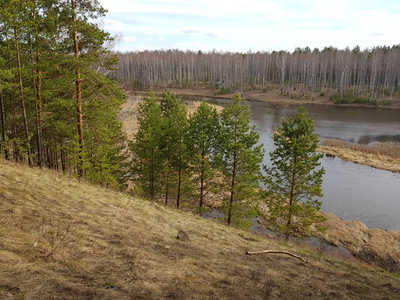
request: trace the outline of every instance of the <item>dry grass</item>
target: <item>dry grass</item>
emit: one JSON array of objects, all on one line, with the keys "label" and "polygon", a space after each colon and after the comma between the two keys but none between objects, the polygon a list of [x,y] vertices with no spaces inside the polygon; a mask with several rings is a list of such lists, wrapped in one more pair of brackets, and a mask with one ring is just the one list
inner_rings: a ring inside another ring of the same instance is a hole
[{"label": "dry grass", "polygon": [[395,172],[400,172],[400,144],[396,143],[381,143],[366,145],[354,144],[334,139],[330,139],[325,141],[324,145],[319,146],[318,150],[332,156],[337,156],[343,159],[366,165],[373,167]]},{"label": "dry grass", "polygon": [[369,144],[367,145],[350,143],[348,142],[335,139],[329,139],[324,142],[324,146],[329,146],[341,148],[347,148],[356,151],[368,153],[376,155],[382,155],[397,159],[400,159],[400,144],[387,142],[388,143],[381,143]]},{"label": "dry grass", "polygon": [[400,271],[400,231],[391,231],[379,229],[369,229],[364,223],[357,221],[342,221],[334,214],[322,212],[322,213],[327,219],[325,224],[327,227],[327,232],[321,237],[328,242],[337,246],[342,246],[349,250],[354,255],[365,261],[379,265],[389,270]]},{"label": "dry grass", "polygon": [[[281,245],[269,240],[155,203],[133,198],[125,194],[87,184],[50,171],[14,165],[0,160],[0,299],[378,299],[393,299],[400,294],[400,279],[398,275],[363,265],[341,261],[325,256],[320,262],[318,254],[304,249]],[[309,264],[279,255],[261,256],[245,256],[245,250],[286,249],[307,258]],[[181,228],[190,235],[190,241],[181,241],[174,238]],[[54,252],[54,244],[60,245]]]}]

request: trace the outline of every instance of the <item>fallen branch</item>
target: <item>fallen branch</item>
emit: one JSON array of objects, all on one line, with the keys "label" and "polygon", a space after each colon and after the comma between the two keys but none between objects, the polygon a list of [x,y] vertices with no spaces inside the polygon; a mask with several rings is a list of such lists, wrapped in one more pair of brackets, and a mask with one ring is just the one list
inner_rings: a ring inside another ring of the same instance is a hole
[{"label": "fallen branch", "polygon": [[307,261],[303,258],[299,256],[286,251],[272,250],[265,250],[263,251],[257,251],[253,252],[249,251],[246,251],[246,255],[250,255],[265,254],[285,254],[290,256],[301,260],[307,263]]}]

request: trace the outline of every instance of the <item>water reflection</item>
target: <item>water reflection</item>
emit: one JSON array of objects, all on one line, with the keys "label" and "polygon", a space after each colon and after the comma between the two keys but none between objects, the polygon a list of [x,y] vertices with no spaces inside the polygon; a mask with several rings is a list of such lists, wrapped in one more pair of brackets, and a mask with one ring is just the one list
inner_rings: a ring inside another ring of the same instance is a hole
[{"label": "water reflection", "polygon": [[400,134],[398,135],[366,135],[362,136],[358,139],[357,143],[362,144],[369,144],[379,142],[379,143],[390,142],[400,143]]}]

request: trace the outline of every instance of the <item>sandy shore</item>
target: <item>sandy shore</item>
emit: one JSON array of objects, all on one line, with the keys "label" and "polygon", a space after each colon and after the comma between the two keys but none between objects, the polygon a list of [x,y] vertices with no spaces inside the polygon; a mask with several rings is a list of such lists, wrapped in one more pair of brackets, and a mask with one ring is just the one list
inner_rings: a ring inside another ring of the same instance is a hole
[{"label": "sandy shore", "polygon": [[[335,104],[330,99],[330,95],[321,96],[317,91],[313,93],[309,92],[304,96],[300,96],[300,90],[289,90],[285,92],[285,96],[281,94],[280,89],[275,89],[264,92],[260,90],[255,89],[253,90],[244,90],[242,95],[244,99],[251,101],[259,101],[282,105],[293,105],[308,104],[329,105],[336,106],[357,107],[376,108],[377,106],[370,104]],[[183,88],[181,89],[177,88],[169,88],[165,89],[156,89],[154,90],[157,95],[166,92],[170,92],[182,97],[198,97],[205,98],[228,99],[232,99],[234,93],[224,94],[218,94],[217,90],[198,88],[199,89]],[[379,106],[380,108],[395,109],[400,109],[400,100],[393,100],[391,106]],[[149,90],[130,91],[130,95],[148,95]]]}]

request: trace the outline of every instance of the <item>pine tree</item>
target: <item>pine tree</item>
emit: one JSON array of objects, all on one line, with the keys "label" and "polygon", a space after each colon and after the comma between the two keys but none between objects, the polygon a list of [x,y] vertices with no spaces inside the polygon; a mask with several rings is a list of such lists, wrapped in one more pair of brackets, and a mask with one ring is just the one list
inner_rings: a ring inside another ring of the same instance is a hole
[{"label": "pine tree", "polygon": [[185,141],[188,128],[188,123],[186,107],[182,100],[178,100],[174,94],[167,93],[163,95],[161,100],[162,118],[162,127],[161,144],[162,154],[164,162],[163,166],[165,193],[165,201],[167,204],[170,188],[176,189],[176,205],[179,209],[184,180],[190,177],[188,170],[188,150]]},{"label": "pine tree", "polygon": [[145,97],[138,107],[138,119],[139,127],[134,139],[134,141],[131,145],[131,149],[134,154],[134,157],[132,161],[132,167],[135,178],[144,192],[150,199],[154,199],[160,188],[161,166],[162,165],[160,148],[161,126],[161,108],[157,98],[152,92],[149,97]]},{"label": "pine tree", "polygon": [[232,102],[227,104],[221,115],[221,126],[218,147],[220,168],[228,186],[229,194],[228,198],[224,202],[224,210],[227,220],[228,226],[233,222],[240,225],[245,220],[246,214],[252,211],[252,200],[254,200],[259,187],[259,182],[261,174],[260,170],[260,166],[263,156],[262,146],[259,142],[259,134],[255,131],[255,127],[250,127],[250,111],[244,100],[241,99],[240,94],[236,93],[233,98]]},{"label": "pine tree", "polygon": [[33,1],[5,0],[0,4],[0,87],[1,137],[4,147],[17,161],[27,158],[28,162],[64,171],[71,170],[91,181],[106,185],[120,183],[123,158],[122,151],[126,146],[121,124],[117,116],[125,99],[125,94],[114,82],[103,75],[116,64],[116,56],[103,46],[111,40],[109,34],[100,29],[94,19],[104,16],[105,11],[96,0],[37,0]]},{"label": "pine tree", "polygon": [[280,231],[284,233],[287,240],[291,235],[298,236],[306,235],[314,223],[316,230],[323,231],[323,227],[317,225],[324,220],[324,217],[318,214],[321,204],[317,197],[322,197],[322,191],[321,187],[324,168],[320,167],[320,160],[323,155],[315,152],[318,144],[318,137],[314,132],[315,128],[313,119],[308,117],[307,111],[304,107],[300,107],[297,111],[295,117],[289,116],[286,121],[282,119],[281,126],[274,135],[274,142],[276,149],[270,153],[272,164],[271,168],[264,167],[266,174],[265,184],[267,189],[268,198],[267,203],[269,211],[266,217],[268,223]]},{"label": "pine tree", "polygon": [[215,108],[210,105],[205,101],[203,101],[189,120],[189,125],[187,142],[191,157],[190,161],[191,167],[194,171],[198,180],[199,184],[198,203],[200,211],[204,203],[204,198],[207,191],[212,180],[215,176],[216,168],[214,160],[216,144],[219,131],[219,117]]}]

